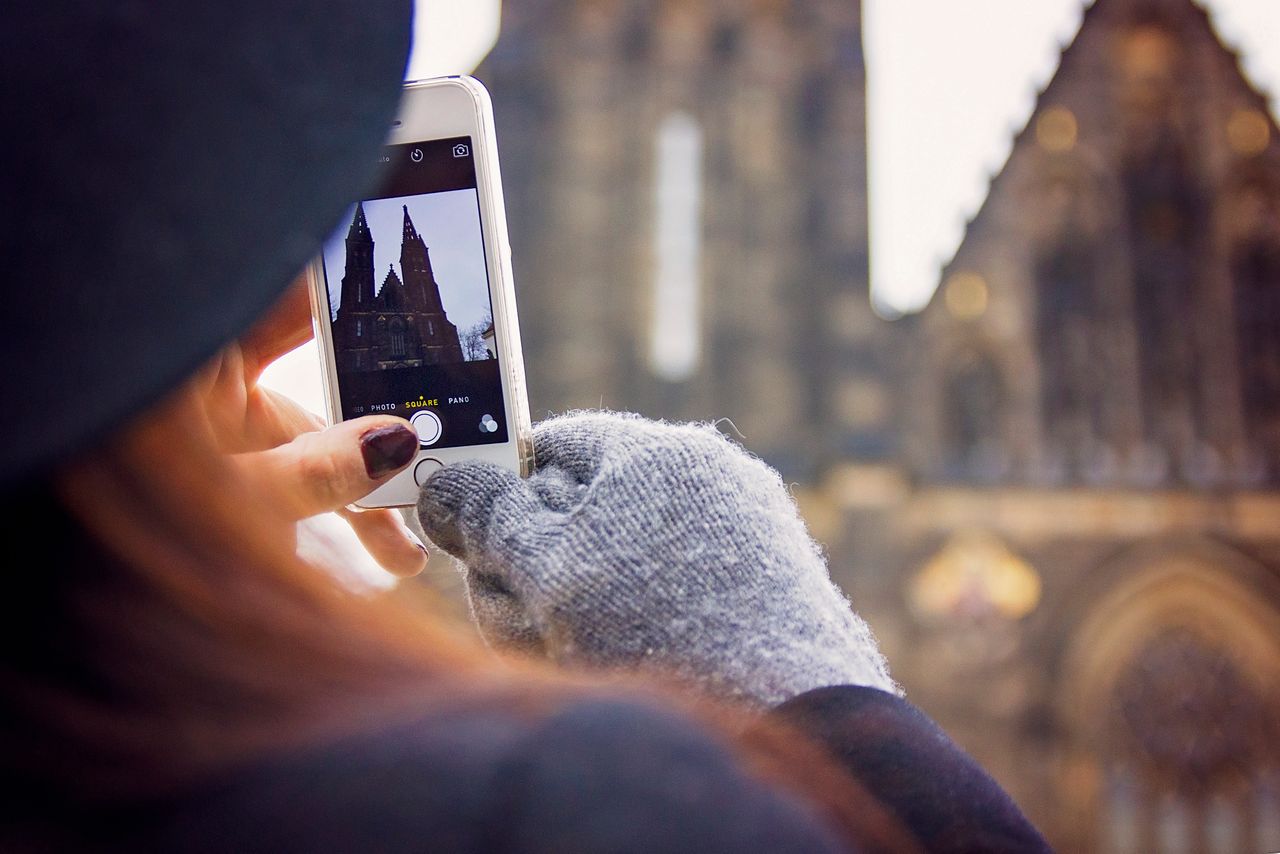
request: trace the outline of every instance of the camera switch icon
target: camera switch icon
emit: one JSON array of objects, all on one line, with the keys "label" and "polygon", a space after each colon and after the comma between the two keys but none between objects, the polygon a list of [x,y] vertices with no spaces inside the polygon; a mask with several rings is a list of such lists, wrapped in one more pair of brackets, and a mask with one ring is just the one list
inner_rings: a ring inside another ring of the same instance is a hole
[{"label": "camera switch icon", "polygon": [[465,158],[470,156],[470,149],[468,145],[464,144],[458,144],[453,147],[453,156],[456,158]]}]

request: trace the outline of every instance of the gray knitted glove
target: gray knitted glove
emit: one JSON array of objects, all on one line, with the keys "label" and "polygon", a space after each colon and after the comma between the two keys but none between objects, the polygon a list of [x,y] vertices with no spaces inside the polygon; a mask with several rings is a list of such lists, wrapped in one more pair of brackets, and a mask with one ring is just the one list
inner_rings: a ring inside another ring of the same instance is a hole
[{"label": "gray knitted glove", "polygon": [[484,636],[493,644],[539,652],[560,663],[654,671],[695,682],[714,693],[772,705],[810,689],[834,684],[860,684],[897,692],[868,627],[830,580],[824,563],[779,475],[709,426],[656,423],[633,416],[591,411],[546,420],[534,431],[538,471],[526,481],[489,463],[462,463],[438,471],[423,488],[417,510],[428,537],[463,562],[473,613]]}]

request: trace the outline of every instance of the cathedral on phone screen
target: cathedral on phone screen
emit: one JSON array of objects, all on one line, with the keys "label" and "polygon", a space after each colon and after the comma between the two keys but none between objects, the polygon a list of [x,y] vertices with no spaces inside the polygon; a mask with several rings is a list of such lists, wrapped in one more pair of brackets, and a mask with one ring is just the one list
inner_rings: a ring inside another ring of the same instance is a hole
[{"label": "cathedral on phone screen", "polygon": [[354,205],[323,249],[323,266],[329,305],[328,317],[344,420],[370,414],[393,414],[412,420],[424,447],[443,448],[505,443],[508,437],[489,273],[489,259],[482,228],[473,143],[469,136],[391,146],[385,150],[386,178],[377,194]]}]

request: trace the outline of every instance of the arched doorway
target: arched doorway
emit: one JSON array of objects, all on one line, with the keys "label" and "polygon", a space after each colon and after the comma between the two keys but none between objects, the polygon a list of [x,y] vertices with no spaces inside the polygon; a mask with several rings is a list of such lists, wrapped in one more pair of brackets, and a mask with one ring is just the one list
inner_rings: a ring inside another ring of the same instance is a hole
[{"label": "arched doorway", "polygon": [[1280,613],[1275,592],[1254,585],[1270,586],[1266,571],[1228,547],[1198,542],[1181,548],[1138,549],[1107,568],[1106,574],[1121,579],[1091,607],[1068,644],[1057,686],[1057,709],[1067,734],[1058,782],[1070,850],[1109,852],[1234,852],[1280,849]]}]

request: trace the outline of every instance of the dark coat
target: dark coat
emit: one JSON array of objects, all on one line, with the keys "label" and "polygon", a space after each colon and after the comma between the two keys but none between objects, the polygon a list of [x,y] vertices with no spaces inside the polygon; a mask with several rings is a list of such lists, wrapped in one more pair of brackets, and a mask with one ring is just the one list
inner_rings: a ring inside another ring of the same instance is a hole
[{"label": "dark coat", "polygon": [[[747,774],[725,745],[682,716],[633,701],[581,701],[545,719],[530,721],[499,708],[481,713],[437,714],[416,723],[357,738],[288,759],[266,763],[182,800],[133,817],[100,840],[112,847],[139,851],[512,852],[833,852],[847,850],[808,804]],[[813,735],[914,834],[925,850],[943,852],[1038,852],[1049,848],[1000,787],[913,705],[876,689],[846,686],[815,690],[787,702],[773,713]]]}]

